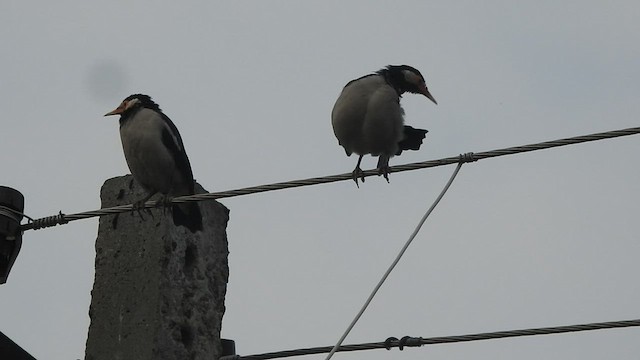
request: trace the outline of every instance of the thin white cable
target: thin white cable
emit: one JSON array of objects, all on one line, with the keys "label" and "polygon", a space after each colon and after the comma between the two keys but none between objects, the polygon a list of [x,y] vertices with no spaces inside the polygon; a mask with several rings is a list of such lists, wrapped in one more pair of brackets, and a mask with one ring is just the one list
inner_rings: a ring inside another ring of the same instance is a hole
[{"label": "thin white cable", "polygon": [[325,359],[325,360],[329,360],[342,344],[348,335],[360,318],[392,271],[399,262],[411,243],[414,239],[427,219],[448,190],[461,168],[464,162],[460,161],[444,188],[431,206],[424,215],[411,235],[390,266],[377,284],[360,310],[336,344],[334,346]]}]

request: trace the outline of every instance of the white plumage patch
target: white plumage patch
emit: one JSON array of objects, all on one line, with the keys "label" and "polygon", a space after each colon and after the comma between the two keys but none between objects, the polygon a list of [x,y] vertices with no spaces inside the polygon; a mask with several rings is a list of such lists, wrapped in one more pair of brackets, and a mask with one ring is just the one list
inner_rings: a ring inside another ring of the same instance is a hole
[{"label": "white plumage patch", "polygon": [[140,100],[136,98],[133,98],[126,103],[124,111],[125,110],[127,110],[131,108],[135,105],[141,102],[140,101]]},{"label": "white plumage patch", "polygon": [[421,76],[409,70],[403,70],[402,72],[404,76],[406,81],[412,84],[418,85],[422,83],[424,81]]}]

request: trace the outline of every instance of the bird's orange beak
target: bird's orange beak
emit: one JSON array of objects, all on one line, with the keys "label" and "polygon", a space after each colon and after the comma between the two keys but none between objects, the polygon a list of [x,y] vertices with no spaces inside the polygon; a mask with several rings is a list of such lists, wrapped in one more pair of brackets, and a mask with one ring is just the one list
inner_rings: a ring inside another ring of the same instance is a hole
[{"label": "bird's orange beak", "polygon": [[426,86],[426,84],[422,84],[420,87],[420,93],[422,94],[433,102],[437,105],[437,102],[433,96],[431,95]]},{"label": "bird's orange beak", "polygon": [[105,114],[104,116],[107,116],[121,114],[123,113],[126,107],[126,102],[122,102],[117,108]]}]

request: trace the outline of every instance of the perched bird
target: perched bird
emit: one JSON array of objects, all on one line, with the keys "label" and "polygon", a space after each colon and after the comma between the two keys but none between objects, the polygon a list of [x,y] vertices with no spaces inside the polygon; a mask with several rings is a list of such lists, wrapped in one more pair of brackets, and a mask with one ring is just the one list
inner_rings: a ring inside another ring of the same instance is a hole
[{"label": "perched bird", "polygon": [[400,99],[403,93],[407,92],[421,94],[437,104],[433,96],[429,93],[423,75],[416,69],[407,65],[390,65],[372,74],[351,81],[344,87],[333,108],[331,116],[333,129],[340,145],[344,147],[347,157],[354,153],[359,155],[358,162],[352,174],[357,185],[359,177],[364,183],[364,175],[360,167],[361,160],[366,153],[379,157],[377,167],[379,172],[388,182],[389,164],[389,159],[395,155],[400,155],[403,150],[418,150],[428,131],[404,125],[404,112],[400,104]]},{"label": "perched bird", "polygon": [[[158,192],[164,195],[163,201],[166,205],[170,204],[172,197],[190,195],[194,194],[194,181],[191,166],[184,148],[182,140],[177,128],[149,96],[141,94],[135,94],[126,97],[117,108],[105,115],[120,115],[120,134],[125,157],[130,170],[135,180],[148,192],[147,196],[134,204],[134,208],[141,209],[149,198]],[[173,221],[176,226],[186,226],[192,233],[202,229],[202,217],[197,201],[172,205],[172,213]]]}]

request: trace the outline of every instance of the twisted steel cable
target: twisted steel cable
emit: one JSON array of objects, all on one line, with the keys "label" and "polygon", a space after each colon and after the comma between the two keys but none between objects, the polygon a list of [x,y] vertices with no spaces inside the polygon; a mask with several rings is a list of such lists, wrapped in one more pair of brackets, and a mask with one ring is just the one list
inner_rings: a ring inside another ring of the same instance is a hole
[{"label": "twisted steel cable", "polygon": [[[391,173],[415,170],[441,166],[463,162],[471,162],[489,158],[509,155],[558,147],[625,136],[640,134],[640,127],[630,128],[591,134],[555,140],[476,153],[472,153],[439,159],[390,167]],[[250,187],[227,191],[192,195],[173,198],[173,202],[178,203],[219,199],[305,186],[323,184],[353,179],[351,172],[342,174],[289,181]],[[114,207],[66,215],[61,213],[56,215],[34,220],[21,226],[21,230],[40,229],[83,219],[132,211],[132,205],[123,205]],[[368,170],[363,172],[365,177],[378,175],[377,170]],[[145,204],[145,208],[151,208],[157,205],[155,201],[150,201]]]},{"label": "twisted steel cable", "polygon": [[[357,351],[379,349],[389,349],[397,347],[401,350],[405,347],[417,347],[425,345],[443,344],[505,338],[528,336],[545,335],[608,329],[632,327],[640,326],[640,319],[632,320],[593,323],[563,326],[525,329],[451,336],[425,338],[417,337],[410,337],[406,336],[399,340],[393,336],[382,342],[366,343],[346,345],[340,346],[337,351],[342,352]],[[265,360],[297,356],[328,353],[332,350],[332,346],[298,349],[251,355],[244,356],[236,355],[223,356],[219,360]]]}]

